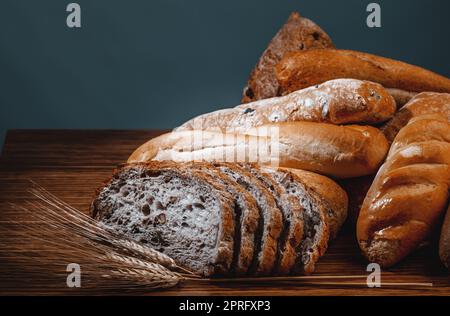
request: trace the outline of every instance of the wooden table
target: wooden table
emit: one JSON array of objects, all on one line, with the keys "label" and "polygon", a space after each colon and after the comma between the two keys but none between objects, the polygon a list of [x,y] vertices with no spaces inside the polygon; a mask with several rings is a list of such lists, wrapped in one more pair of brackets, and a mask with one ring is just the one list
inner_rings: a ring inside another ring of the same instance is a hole
[{"label": "wooden table", "polygon": [[[162,133],[164,131],[150,130],[11,130],[7,134],[0,161],[0,244],[5,245],[18,240],[13,240],[8,232],[8,222],[13,218],[20,218],[21,214],[11,208],[10,203],[20,204],[24,202],[29,184],[28,180],[33,179],[48,190],[81,211],[87,212],[94,191],[111,173],[115,166],[125,161],[131,152],[138,146],[150,138]],[[450,295],[450,278],[439,262],[436,247],[430,246],[417,252],[389,271],[383,271],[381,276],[382,288],[368,288],[365,284],[366,279],[338,279],[334,285],[312,285],[303,281],[267,282],[240,282],[232,283],[188,282],[169,290],[148,293],[148,295],[203,295],[252,296],[267,295],[272,296],[291,295]],[[366,271],[366,263],[359,253],[352,228],[348,224],[336,240],[330,246],[325,256],[319,261],[315,275],[341,276],[356,275],[369,275]],[[67,294],[67,289],[59,288],[53,284],[42,284],[38,287],[29,288],[27,280],[22,280],[19,276],[11,281],[6,274],[6,266],[14,264],[3,259],[0,263],[0,294]],[[409,285],[404,283],[424,283],[421,285]]]}]

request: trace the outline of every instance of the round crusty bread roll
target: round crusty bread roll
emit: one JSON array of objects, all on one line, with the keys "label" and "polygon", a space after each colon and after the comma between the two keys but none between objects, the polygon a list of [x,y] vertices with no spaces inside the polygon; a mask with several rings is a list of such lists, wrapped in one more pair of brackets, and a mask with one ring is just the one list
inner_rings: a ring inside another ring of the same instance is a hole
[{"label": "round crusty bread roll", "polygon": [[438,223],[446,207],[449,195],[450,179],[450,124],[446,116],[439,116],[435,114],[416,118],[403,127],[394,140],[391,150],[385,162],[378,172],[362,205],[357,224],[357,238],[362,251],[369,261],[378,263],[384,267],[389,267],[400,261],[419,246],[430,234]]},{"label": "round crusty bread roll", "polygon": [[388,149],[388,144],[382,133],[374,127],[353,125],[341,126],[324,123],[302,122],[288,122],[263,125],[249,130],[247,135],[194,130],[168,133],[153,139],[138,148],[129,158],[127,162],[138,162],[154,160],[191,161],[210,161],[215,160],[233,162],[256,162],[262,165],[267,165],[308,170],[330,176],[340,178],[354,177],[374,173],[383,161]]}]

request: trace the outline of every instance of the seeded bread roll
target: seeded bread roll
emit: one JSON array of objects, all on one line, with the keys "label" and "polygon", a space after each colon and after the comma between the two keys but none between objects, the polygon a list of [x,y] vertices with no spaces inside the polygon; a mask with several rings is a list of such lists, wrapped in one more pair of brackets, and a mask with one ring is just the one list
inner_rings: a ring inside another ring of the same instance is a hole
[{"label": "seeded bread roll", "polygon": [[449,119],[450,119],[450,94],[446,93],[441,93],[425,92],[417,95],[396,113],[394,117],[383,126],[382,125],[381,130],[386,137],[389,143],[393,141],[398,132],[413,118],[419,116],[427,114],[441,114]]},{"label": "seeded bread roll", "polygon": [[403,127],[394,140],[386,161],[380,169],[363,203],[357,223],[357,238],[362,251],[369,261],[378,263],[384,267],[392,266],[401,260],[418,247],[430,234],[437,226],[442,215],[446,208],[449,195],[450,179],[450,124],[446,116],[438,118],[436,114],[416,117]]},{"label": "seeded bread roll", "polygon": [[299,122],[290,122],[264,125],[248,131],[249,135],[227,134],[205,131],[189,131],[168,133],[153,139],[139,147],[129,158],[128,162],[140,162],[154,160],[169,160],[181,162],[190,161],[210,161],[255,162],[262,165],[274,165],[311,171],[339,178],[355,177],[374,173],[382,162],[388,150],[388,144],[382,133],[374,127],[353,125],[339,126],[323,123]]},{"label": "seeded bread roll", "polygon": [[233,257],[235,224],[234,211],[235,199],[227,192],[226,188],[220,185],[211,177],[195,175],[185,168],[178,168],[177,164],[166,162],[150,162],[152,163],[126,165],[117,170],[112,177],[99,192],[92,204],[91,210],[93,217],[110,227],[140,242],[146,243],[159,251],[168,255],[182,266],[194,272],[204,276],[230,273]]},{"label": "seeded bread roll", "polygon": [[228,132],[246,133],[249,129],[270,123],[299,121],[326,122],[335,124],[364,123],[370,124],[383,122],[392,117],[396,110],[395,100],[381,85],[370,82],[351,79],[339,79],[329,81],[322,84],[297,91],[283,97],[262,100],[238,106],[233,108],[216,111],[198,116],[181,125],[174,131],[193,130],[206,130]]},{"label": "seeded bread roll", "polygon": [[450,79],[419,67],[395,60],[361,52],[347,50],[325,49],[289,53],[284,56],[282,60],[278,63],[275,69],[276,76],[279,84],[281,93],[285,94],[330,80],[340,78],[351,78],[370,81],[379,83],[387,88],[401,89],[405,91],[416,92],[432,91],[435,92],[450,92]]},{"label": "seeded bread roll", "polygon": [[253,101],[273,97],[278,95],[278,84],[274,72],[275,65],[279,62],[286,52],[296,51],[309,49],[328,48],[334,47],[331,40],[327,34],[322,29],[309,19],[302,17],[297,12],[293,12],[287,21],[271,41],[259,60],[252,72],[243,93],[242,103],[252,102]]}]

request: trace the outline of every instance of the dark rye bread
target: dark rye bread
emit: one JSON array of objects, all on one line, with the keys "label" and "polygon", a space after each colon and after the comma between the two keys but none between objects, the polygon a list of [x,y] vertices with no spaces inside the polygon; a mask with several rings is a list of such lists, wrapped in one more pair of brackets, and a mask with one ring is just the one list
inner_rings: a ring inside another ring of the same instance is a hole
[{"label": "dark rye bread", "polygon": [[287,193],[298,199],[303,209],[303,236],[301,244],[296,249],[297,255],[295,263],[291,269],[291,274],[296,274],[300,273],[307,274],[314,272],[315,264],[318,260],[325,252],[327,248],[329,239],[329,231],[326,219],[326,209],[321,200],[315,192],[305,186],[297,175],[285,169],[264,168],[263,170],[273,177],[274,180],[284,186]]},{"label": "dark rye bread", "polygon": [[255,236],[257,232],[260,216],[257,203],[254,197],[230,176],[211,165],[211,163],[201,162],[193,162],[180,165],[191,169],[193,174],[206,174],[212,177],[228,191],[235,199],[235,240],[234,253],[232,267],[232,274],[237,275],[246,275],[252,262],[255,250]]},{"label": "dark rye bread", "polygon": [[151,162],[125,165],[118,169],[104,187],[100,189],[91,207],[93,217],[110,227],[136,240],[144,243],[170,256],[180,265],[200,275],[209,276],[216,274],[226,274],[230,271],[233,259],[235,222],[234,213],[235,199],[212,177],[205,175],[194,174],[187,168],[179,168],[179,164],[166,162]]},{"label": "dark rye bread", "polygon": [[276,263],[273,272],[274,274],[283,275],[289,274],[292,267],[295,263],[297,255],[297,250],[303,238],[303,209],[298,199],[292,195],[288,194],[285,188],[274,180],[272,176],[263,171],[255,164],[242,164],[240,165],[252,173],[257,179],[261,181],[274,197],[278,207],[282,211],[283,223],[283,227],[278,244],[278,251]]},{"label": "dark rye bread", "polygon": [[317,197],[321,200],[326,209],[326,219],[330,235],[330,240],[336,239],[337,235],[347,218],[348,208],[348,195],[340,185],[331,179],[322,175],[312,172],[299,169],[295,169],[285,168],[296,175],[308,189],[315,192]]},{"label": "dark rye bread", "polygon": [[270,275],[275,265],[277,253],[278,240],[282,229],[282,215],[270,191],[264,187],[264,185],[249,172],[237,164],[216,162],[212,164],[221,171],[231,177],[245,189],[255,197],[260,213],[260,227],[255,235],[255,244],[256,244],[253,262],[249,274],[260,275]]},{"label": "dark rye bread", "polygon": [[334,47],[329,37],[322,29],[309,19],[302,17],[297,12],[293,12],[289,17],[287,21],[282,27],[271,41],[266,49],[263,53],[251,74],[246,87],[245,86],[241,103],[246,103],[262,99],[270,98],[279,95],[279,85],[274,72],[275,65],[281,60],[285,53],[290,52],[312,49],[329,48]]}]

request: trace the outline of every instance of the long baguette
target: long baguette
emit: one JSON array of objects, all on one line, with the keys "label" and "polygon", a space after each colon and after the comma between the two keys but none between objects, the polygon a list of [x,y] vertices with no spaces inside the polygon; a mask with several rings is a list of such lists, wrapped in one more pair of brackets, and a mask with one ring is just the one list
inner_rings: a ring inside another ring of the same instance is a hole
[{"label": "long baguette", "polygon": [[214,130],[224,132],[234,132],[245,133],[251,128],[270,123],[298,121],[327,122],[335,124],[362,123],[377,123],[382,122],[392,117],[396,109],[395,101],[389,93],[379,84],[351,79],[330,80],[320,85],[297,91],[283,97],[279,97],[263,100],[241,105],[231,109],[220,110],[202,115],[192,119],[175,129],[176,131],[189,130]]},{"label": "long baguette", "polygon": [[306,51],[287,53],[281,61],[276,66],[275,71],[280,87],[282,94],[288,93],[330,80],[340,78],[352,78],[371,81],[379,83],[388,88],[400,89],[405,91],[416,92],[432,91],[435,92],[450,92],[450,79],[419,67],[395,60],[357,51],[330,49],[319,49]]},{"label": "long baguette", "polygon": [[395,139],[386,161],[380,169],[363,203],[357,223],[357,238],[362,251],[369,261],[378,263],[384,267],[389,267],[398,262],[419,246],[429,235],[436,226],[447,204],[449,195],[450,177],[450,124],[446,117],[437,118],[436,114],[417,117],[402,129]]},{"label": "long baguette", "polygon": [[137,149],[129,158],[129,162],[156,160],[190,161],[195,160],[211,160],[245,162],[257,162],[263,165],[270,165],[307,170],[334,177],[343,178],[359,176],[374,173],[382,162],[388,150],[388,144],[382,133],[374,127],[353,125],[345,126],[340,126],[324,123],[300,122],[289,122],[263,125],[249,130],[247,135],[195,130],[169,133],[151,140]]}]

